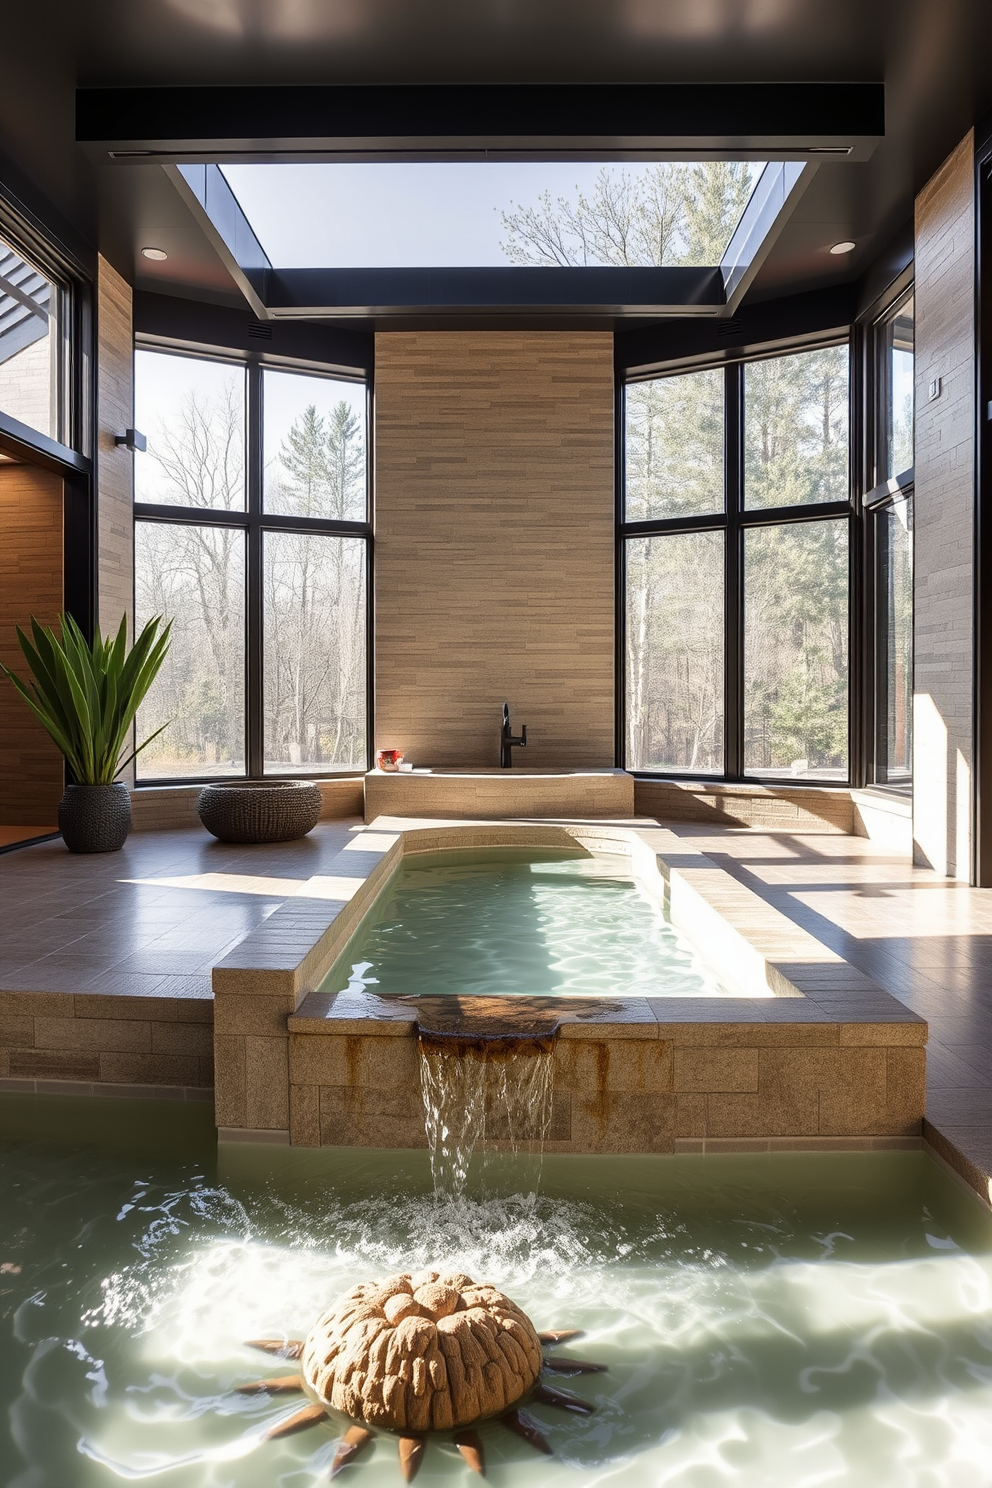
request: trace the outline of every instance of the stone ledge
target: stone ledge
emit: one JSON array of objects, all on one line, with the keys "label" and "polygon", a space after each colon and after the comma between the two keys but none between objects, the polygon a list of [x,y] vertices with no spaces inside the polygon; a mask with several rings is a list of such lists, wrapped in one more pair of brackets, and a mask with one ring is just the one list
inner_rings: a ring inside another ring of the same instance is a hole
[{"label": "stone ledge", "polygon": [[661,819],[705,822],[725,826],[746,826],[760,829],[851,834],[855,829],[855,813],[850,791],[844,787],[818,787],[813,784],[779,785],[696,780],[656,779],[639,776],[635,780],[635,812]]},{"label": "stone ledge", "polygon": [[[130,789],[133,831],[166,830],[187,827],[202,829],[197,812],[198,797],[207,782],[191,784],[179,782],[172,785],[136,786]],[[315,782],[321,791],[322,805],[320,821],[363,815],[364,807],[363,779],[360,775],[319,779]],[[238,777],[217,777],[220,781]]]}]

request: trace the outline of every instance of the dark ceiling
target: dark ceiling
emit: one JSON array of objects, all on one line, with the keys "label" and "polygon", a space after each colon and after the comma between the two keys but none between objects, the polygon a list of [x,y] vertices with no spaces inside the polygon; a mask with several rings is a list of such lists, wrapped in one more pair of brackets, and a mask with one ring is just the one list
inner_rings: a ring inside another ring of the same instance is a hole
[{"label": "dark ceiling", "polygon": [[[985,0],[679,0],[367,0],[43,0],[34,6],[5,6],[3,86],[0,91],[0,177],[50,221],[49,202],[76,233],[106,254],[137,286],[235,303],[234,284],[159,165],[88,160],[74,139],[76,87],[317,83],[540,83],[885,81],[886,136],[868,161],[824,164],[769,256],[748,298],[757,300],[855,279],[911,221],[914,194],[971,126],[992,107],[992,6]],[[136,255],[148,241],[167,247],[170,260],[156,267]],[[826,251],[841,237],[855,240],[856,252],[839,259]]]}]

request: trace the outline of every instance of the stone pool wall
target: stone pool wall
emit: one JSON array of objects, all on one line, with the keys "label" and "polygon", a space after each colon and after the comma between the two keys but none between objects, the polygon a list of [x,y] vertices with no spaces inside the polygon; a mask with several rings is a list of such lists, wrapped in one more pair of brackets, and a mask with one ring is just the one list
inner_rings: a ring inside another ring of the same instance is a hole
[{"label": "stone pool wall", "polygon": [[221,1138],[321,1145],[424,1146],[415,1006],[362,993],[323,994],[315,990],[405,853],[464,846],[576,844],[630,853],[641,877],[658,874],[675,924],[702,948],[715,971],[752,995],[723,998],[632,998],[593,1007],[563,998],[555,1054],[555,1103],[549,1149],[564,1152],[639,1152],[919,1145],[924,1103],[926,1023],[708,859],[660,828],[591,824],[423,822],[382,817],[355,838],[330,868],[254,930],[215,971],[215,1103]]},{"label": "stone pool wall", "polygon": [[[651,1018],[640,1024],[563,1024],[554,1050],[554,1106],[547,1150],[574,1153],[634,1153],[772,1148],[837,1148],[918,1145],[924,1099],[925,1053],[914,1025],[897,1025],[906,1041],[893,1043],[893,1025],[773,1025],[758,1023],[664,1023]],[[306,1005],[291,1021],[288,1045],[289,1140],[293,1145],[416,1148],[426,1146],[419,1082],[419,1056],[414,1019],[363,1032],[331,1033],[323,1010]]]}]

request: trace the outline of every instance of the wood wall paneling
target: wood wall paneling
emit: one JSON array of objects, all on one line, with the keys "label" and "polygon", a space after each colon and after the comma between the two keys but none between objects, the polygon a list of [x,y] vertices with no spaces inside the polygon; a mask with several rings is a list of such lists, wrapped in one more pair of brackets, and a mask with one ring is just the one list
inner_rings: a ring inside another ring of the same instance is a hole
[{"label": "wood wall paneling", "polygon": [[103,633],[117,630],[123,613],[133,619],[133,454],[114,443],[115,437],[133,424],[133,345],[131,288],[103,257],[99,260],[97,293],[98,335],[98,431],[97,470],[98,546],[98,620]]},{"label": "wood wall paneling", "polygon": [[[916,205],[916,372],[914,624],[915,662],[914,701],[914,851],[917,862],[965,882],[972,876],[973,624],[975,463],[974,324],[975,238],[973,135],[968,135],[919,194]],[[929,387],[939,377],[940,397],[929,398]]]},{"label": "wood wall paneling", "polygon": [[509,700],[515,733],[528,724],[528,748],[515,752],[515,766],[531,768],[609,766],[614,763],[614,383],[612,334],[600,332],[386,332],[376,336],[376,746],[401,747],[416,764],[497,767],[501,703]]},{"label": "wood wall paneling", "polygon": [[[16,637],[15,626],[27,627],[31,614],[47,625],[54,624],[63,605],[63,498],[61,478],[47,471],[14,464],[0,466],[0,659],[23,676],[27,670]],[[53,826],[63,786],[62,755],[6,679],[0,681],[0,824]]]}]

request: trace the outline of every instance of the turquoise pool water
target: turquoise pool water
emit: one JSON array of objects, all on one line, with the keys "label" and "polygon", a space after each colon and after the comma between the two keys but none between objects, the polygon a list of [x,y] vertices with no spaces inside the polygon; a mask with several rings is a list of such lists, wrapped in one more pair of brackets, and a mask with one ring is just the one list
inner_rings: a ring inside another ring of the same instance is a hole
[{"label": "turquoise pool water", "polygon": [[[557,1454],[545,1460],[495,1425],[482,1428],[493,1488],[726,1488],[980,1488],[992,1482],[992,1220],[919,1153],[707,1158],[546,1158],[541,1195],[439,1202],[430,1189],[426,1154],[351,1150],[213,1149],[209,1107],[0,1097],[0,1432],[0,1479],[7,1488],[105,1488],[138,1481],[168,1488],[304,1488],[326,1479],[337,1427],[330,1422],[293,1438],[260,1444],[262,1429],[294,1409],[285,1400],[234,1396],[231,1388],[274,1369],[240,1340],[273,1333],[302,1334],[327,1301],[362,1278],[441,1259],[500,1285],[543,1327],[578,1326],[588,1331],[574,1353],[608,1363],[609,1374],[560,1381],[598,1404],[584,1420],[534,1406]],[[381,1488],[400,1484],[393,1442],[383,1437],[340,1480]],[[475,1482],[450,1444],[432,1440],[417,1484],[427,1488]]]},{"label": "turquoise pool water", "polygon": [[631,874],[629,858],[614,855],[513,849],[471,850],[428,854],[406,861],[322,984],[325,992],[369,989],[380,994],[546,995],[621,998],[627,996],[729,996],[735,990],[720,985],[688,942],[667,922],[661,904]]}]

